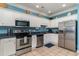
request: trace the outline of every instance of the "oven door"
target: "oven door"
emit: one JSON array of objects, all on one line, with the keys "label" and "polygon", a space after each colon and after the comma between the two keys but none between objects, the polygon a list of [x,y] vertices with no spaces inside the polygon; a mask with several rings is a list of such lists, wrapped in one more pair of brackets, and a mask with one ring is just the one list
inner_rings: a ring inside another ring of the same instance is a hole
[{"label": "oven door", "polygon": [[23,38],[17,38],[16,45],[17,50],[20,49],[28,47],[32,46],[31,45],[31,37],[25,37]]}]

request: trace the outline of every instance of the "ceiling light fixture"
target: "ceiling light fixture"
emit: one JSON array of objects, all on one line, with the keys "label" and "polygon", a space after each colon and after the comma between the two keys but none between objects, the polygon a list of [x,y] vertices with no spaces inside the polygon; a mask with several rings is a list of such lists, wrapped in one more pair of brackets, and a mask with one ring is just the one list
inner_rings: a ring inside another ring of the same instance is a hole
[{"label": "ceiling light fixture", "polygon": [[41,6],[37,5],[36,4],[36,8],[39,8]]},{"label": "ceiling light fixture", "polygon": [[66,7],[66,4],[62,4],[62,7]]},{"label": "ceiling light fixture", "polygon": [[48,13],[51,13],[51,11],[48,11]]}]

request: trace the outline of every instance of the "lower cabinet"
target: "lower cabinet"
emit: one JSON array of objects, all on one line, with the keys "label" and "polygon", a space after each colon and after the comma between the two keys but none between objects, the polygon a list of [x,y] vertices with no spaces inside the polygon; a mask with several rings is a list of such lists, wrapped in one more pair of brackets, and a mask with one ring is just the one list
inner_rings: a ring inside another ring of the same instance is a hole
[{"label": "lower cabinet", "polygon": [[4,56],[15,55],[16,51],[16,38],[7,38],[5,39],[0,39],[0,56]]},{"label": "lower cabinet", "polygon": [[44,34],[44,45],[50,43],[57,45],[58,45],[58,34],[50,33],[46,33],[48,34]]},{"label": "lower cabinet", "polygon": [[47,43],[51,43],[51,41],[50,34],[44,34],[44,45],[49,44]]}]

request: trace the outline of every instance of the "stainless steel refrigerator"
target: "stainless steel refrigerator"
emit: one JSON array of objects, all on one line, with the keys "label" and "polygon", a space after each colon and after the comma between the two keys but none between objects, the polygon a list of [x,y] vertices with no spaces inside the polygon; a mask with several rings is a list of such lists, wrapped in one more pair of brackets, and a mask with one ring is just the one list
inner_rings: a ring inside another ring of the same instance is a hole
[{"label": "stainless steel refrigerator", "polygon": [[59,28],[59,35],[58,46],[68,49],[74,51],[76,51],[77,47],[76,48],[77,44],[77,36],[76,38],[77,34],[76,36],[77,30],[77,24],[76,26],[77,22],[74,20],[69,20],[71,21],[59,22],[59,26],[58,24]]}]

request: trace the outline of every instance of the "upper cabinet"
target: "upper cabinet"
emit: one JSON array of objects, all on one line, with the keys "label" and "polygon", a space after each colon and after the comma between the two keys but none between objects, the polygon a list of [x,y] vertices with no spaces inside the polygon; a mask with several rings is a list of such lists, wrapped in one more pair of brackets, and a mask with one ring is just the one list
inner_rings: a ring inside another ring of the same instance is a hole
[{"label": "upper cabinet", "polygon": [[15,24],[14,19],[12,19],[13,14],[14,13],[10,11],[12,10],[0,9],[0,22],[1,20],[0,25],[3,26],[14,26]]},{"label": "upper cabinet", "polygon": [[52,18],[50,27],[58,27],[58,23],[61,22],[71,20],[77,20],[77,14],[73,14],[75,15],[72,15],[64,17],[53,19]]},{"label": "upper cabinet", "polygon": [[30,21],[30,27],[40,27],[42,25],[46,25],[48,28],[49,22],[49,20],[44,18],[39,17],[32,15],[27,14],[20,12],[19,12],[12,10],[4,8],[0,9],[0,26],[15,26],[15,20],[19,20]]},{"label": "upper cabinet", "polygon": [[30,26],[33,27],[41,27],[39,26],[44,25],[48,26],[49,20],[44,18],[40,18],[35,16],[30,16],[29,18],[30,22]]}]

